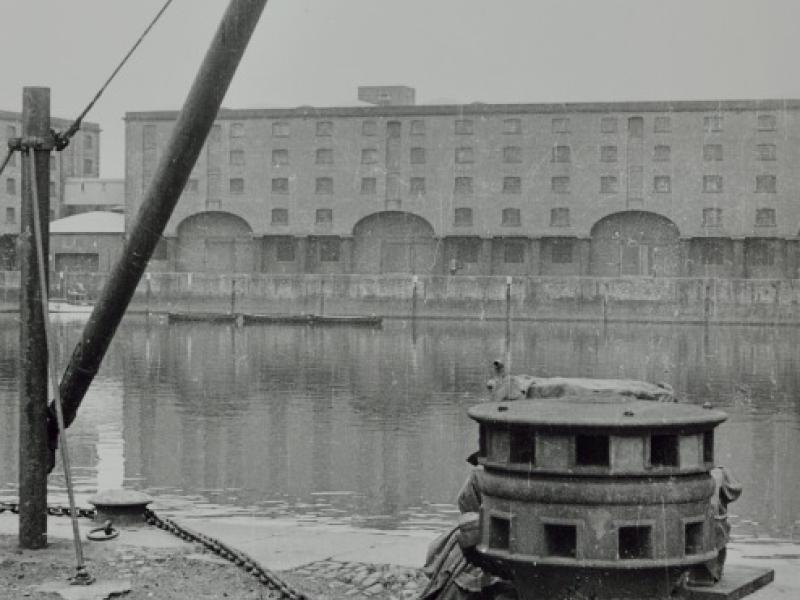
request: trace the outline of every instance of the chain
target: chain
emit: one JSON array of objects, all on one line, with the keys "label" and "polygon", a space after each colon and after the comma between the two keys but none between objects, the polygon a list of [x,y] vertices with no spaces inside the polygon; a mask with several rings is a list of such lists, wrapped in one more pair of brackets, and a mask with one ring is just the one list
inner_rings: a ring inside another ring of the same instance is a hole
[{"label": "chain", "polygon": [[[188,542],[198,543],[221,558],[230,562],[257,578],[261,584],[279,593],[281,598],[289,600],[313,600],[312,597],[292,587],[275,573],[262,566],[250,556],[215,539],[185,527],[168,518],[161,517],[151,510],[146,508],[144,516],[146,523],[168,532]],[[70,516],[70,508],[66,506],[49,505],[46,512],[50,516]],[[0,502],[0,514],[6,511],[15,514],[19,513],[19,503]],[[82,518],[94,519],[96,515],[96,509],[76,507],[77,515]]]},{"label": "chain", "polygon": [[202,544],[206,548],[218,556],[236,565],[257,578],[262,584],[279,593],[281,598],[292,600],[313,600],[310,596],[293,588],[276,574],[262,566],[244,552],[234,549],[215,539],[197,532],[178,524],[171,519],[160,517],[151,510],[147,509],[144,514],[146,522],[185,540]]}]

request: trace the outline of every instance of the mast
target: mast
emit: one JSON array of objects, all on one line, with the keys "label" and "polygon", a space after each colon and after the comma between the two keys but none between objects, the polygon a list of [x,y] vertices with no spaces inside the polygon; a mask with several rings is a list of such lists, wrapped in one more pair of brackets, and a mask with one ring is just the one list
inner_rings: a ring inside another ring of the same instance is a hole
[{"label": "mast", "polygon": [[[63,376],[59,387],[66,428],[73,422],[85,394],[98,370],[109,345],[137,287],[155,247],[159,240],[174,209],[196,161],[267,0],[231,0],[196,76],[151,183],[147,190],[122,254],[115,265],[103,289]],[[51,448],[56,448],[57,430],[51,405],[49,424]]]}]

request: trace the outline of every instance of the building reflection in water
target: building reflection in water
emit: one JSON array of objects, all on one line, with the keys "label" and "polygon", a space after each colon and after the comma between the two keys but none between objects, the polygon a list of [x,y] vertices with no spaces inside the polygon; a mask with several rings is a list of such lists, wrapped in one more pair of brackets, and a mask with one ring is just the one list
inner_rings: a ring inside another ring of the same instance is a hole
[{"label": "building reflection in water", "polygon": [[[158,325],[130,320],[122,326],[72,432],[76,468],[83,490],[123,485],[144,489],[180,505],[211,510],[321,519],[383,527],[439,527],[452,520],[453,498],[467,472],[464,457],[473,450],[478,434],[465,409],[481,399],[490,361],[505,352],[504,323],[418,322],[412,337],[412,324],[389,320],[383,330],[276,326],[236,328],[226,325]],[[734,507],[736,533],[791,537],[800,514],[800,479],[795,457],[800,449],[798,408],[800,331],[793,328],[712,328],[671,326],[528,323],[513,326],[510,346],[516,371],[548,376],[630,377],[671,383],[688,402],[711,402],[731,415],[717,436],[717,462],[732,468],[747,488]],[[0,408],[7,417],[0,424],[0,493],[13,492],[17,473],[17,324],[11,319],[0,322]],[[63,330],[61,352],[67,356],[80,330]]]}]

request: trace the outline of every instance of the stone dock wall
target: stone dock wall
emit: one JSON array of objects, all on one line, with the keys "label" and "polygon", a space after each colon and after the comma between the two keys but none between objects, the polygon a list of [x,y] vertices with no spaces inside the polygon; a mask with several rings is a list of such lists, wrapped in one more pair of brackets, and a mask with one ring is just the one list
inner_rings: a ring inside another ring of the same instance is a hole
[{"label": "stone dock wall", "polygon": [[[227,311],[274,314],[376,315],[390,317],[504,319],[509,308],[514,319],[554,320],[751,323],[800,323],[800,280],[619,277],[615,278],[577,277],[503,277],[379,275],[264,275],[189,273],[153,273],[140,283],[131,307],[133,311]],[[53,273],[51,277],[52,294],[57,297],[81,283],[91,299],[97,296],[107,276],[101,273]],[[16,309],[19,295],[19,272],[0,272],[0,305],[8,311]]]}]

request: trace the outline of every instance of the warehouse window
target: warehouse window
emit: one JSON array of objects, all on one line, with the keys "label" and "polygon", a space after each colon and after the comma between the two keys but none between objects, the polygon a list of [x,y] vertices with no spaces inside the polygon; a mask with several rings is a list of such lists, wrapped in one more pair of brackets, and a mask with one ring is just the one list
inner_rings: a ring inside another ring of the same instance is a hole
[{"label": "warehouse window", "polygon": [[503,194],[517,194],[521,193],[521,177],[509,176],[503,178],[502,189]]},{"label": "warehouse window", "polygon": [[723,146],[720,144],[703,144],[703,161],[723,161]]},{"label": "warehouse window", "polygon": [[560,207],[551,209],[550,218],[550,227],[570,227],[570,213],[569,208]]},{"label": "warehouse window", "polygon": [[503,134],[522,134],[522,123],[520,119],[516,118],[511,118],[509,119],[505,119],[503,123]]},{"label": "warehouse window", "polygon": [[273,178],[271,181],[271,189],[272,193],[281,194],[285,194],[289,193],[289,178]]},{"label": "warehouse window", "polygon": [[371,195],[377,193],[377,179],[373,177],[367,177],[361,179],[360,193],[364,195]]},{"label": "warehouse window", "polygon": [[668,145],[655,145],[654,150],[653,161],[666,162],[671,160],[671,147]]},{"label": "warehouse window", "polygon": [[322,148],[316,150],[315,163],[319,165],[326,165],[333,164],[333,150],[329,148]]},{"label": "warehouse window", "polygon": [[289,153],[288,149],[274,149],[272,152],[272,166],[285,166],[289,164]]},{"label": "warehouse window", "polygon": [[614,117],[602,117],[601,120],[601,133],[617,133],[617,119]]},{"label": "warehouse window", "polygon": [[315,194],[332,194],[334,189],[333,182],[333,178],[329,177],[317,177],[315,183]]},{"label": "warehouse window", "polygon": [[761,208],[756,210],[756,214],[755,225],[763,227],[772,227],[776,226],[776,212],[774,208]]},{"label": "warehouse window", "polygon": [[456,177],[454,185],[454,192],[457,194],[472,194],[474,190],[472,177]]},{"label": "warehouse window", "polygon": [[516,227],[521,225],[521,214],[519,209],[515,208],[506,208],[502,210],[501,219],[501,225],[506,226],[512,226]]},{"label": "warehouse window", "polygon": [[284,208],[273,208],[271,211],[271,225],[288,225],[289,221],[289,216],[288,209]]},{"label": "warehouse window", "polygon": [[617,146],[613,145],[605,145],[600,147],[600,158],[601,162],[617,162],[618,156],[618,151]]},{"label": "warehouse window", "polygon": [[235,194],[239,194],[244,193],[245,183],[243,178],[231,178],[229,181],[229,189],[230,193]]},{"label": "warehouse window", "polygon": [[326,208],[322,208],[315,211],[315,223],[319,225],[327,224],[331,224],[333,221],[333,213],[332,209]]},{"label": "warehouse window", "polygon": [[464,119],[460,119],[455,121],[455,133],[461,135],[468,135],[474,133],[474,124],[472,120]]},{"label": "warehouse window", "polygon": [[461,207],[459,208],[455,208],[454,213],[454,226],[461,227],[472,226],[473,222],[473,213],[472,208]]}]

